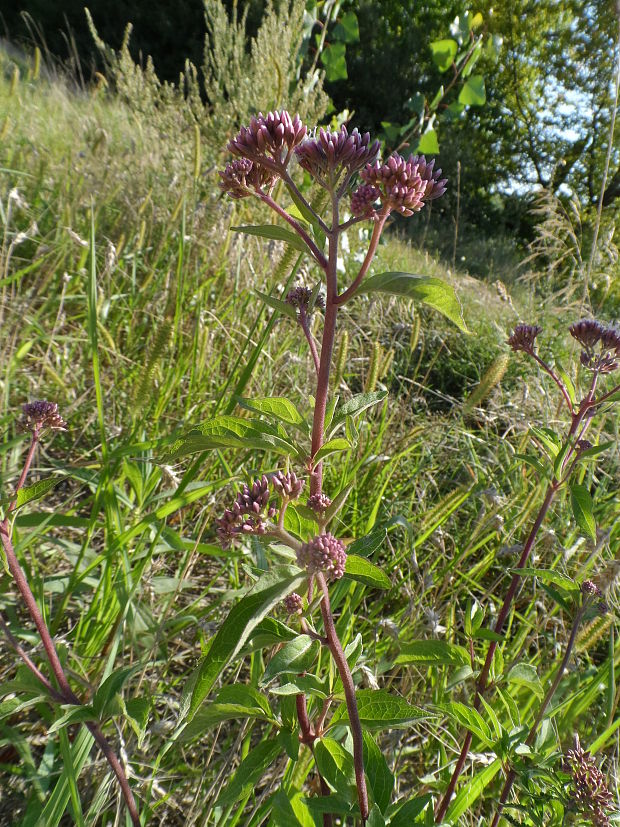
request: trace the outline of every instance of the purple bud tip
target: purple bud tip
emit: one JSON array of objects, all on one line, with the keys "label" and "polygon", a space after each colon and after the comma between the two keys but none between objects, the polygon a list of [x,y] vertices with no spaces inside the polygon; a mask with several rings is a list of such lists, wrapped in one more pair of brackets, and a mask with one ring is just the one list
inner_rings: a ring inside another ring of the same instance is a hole
[{"label": "purple bud tip", "polygon": [[586,580],[582,582],[581,587],[582,594],[586,596],[594,596],[592,595],[602,596],[602,592],[595,583],[591,580]]},{"label": "purple bud tip", "polygon": [[289,614],[297,614],[299,615],[303,613],[303,601],[301,596],[297,593],[293,592],[282,601],[285,611]]},{"label": "purple bud tip", "polygon": [[66,423],[58,412],[58,404],[43,400],[24,404],[22,408],[22,417],[20,424],[22,428],[33,432],[42,430],[48,428],[51,430],[66,430]]},{"label": "purple bud tip", "polygon": [[286,472],[278,471],[271,479],[273,487],[279,495],[287,500],[295,500],[299,499],[305,484],[304,480],[298,479],[294,472]]},{"label": "purple bud tip", "polygon": [[394,152],[383,165],[378,161],[373,165],[368,163],[361,173],[362,180],[369,185],[380,188],[382,203],[391,209],[405,216],[409,216],[421,210],[427,201],[433,200],[445,194],[447,179],[440,179],[441,169],[434,171],[434,161],[428,163],[424,156],[410,156],[408,160]]},{"label": "purple bud tip", "polygon": [[328,496],[323,493],[319,493],[310,496],[307,501],[307,507],[320,514],[323,514],[331,504],[332,500]]},{"label": "purple bud tip", "polygon": [[515,327],[513,334],[508,338],[507,342],[514,352],[523,351],[528,353],[532,353],[534,344],[536,338],[542,331],[542,327],[535,325],[520,324]]},{"label": "purple bud tip", "polygon": [[347,555],[343,543],[330,533],[326,533],[313,538],[302,546],[297,555],[297,560],[299,567],[306,568],[310,575],[321,571],[331,579],[339,579],[344,575]]},{"label": "purple bud tip", "polygon": [[285,301],[294,307],[300,310],[302,309],[307,313],[316,307],[323,309],[325,305],[324,297],[319,293],[316,297],[313,307],[310,309],[310,303],[312,298],[313,290],[303,286],[298,286],[287,293]]},{"label": "purple bud tip", "polygon": [[598,321],[590,319],[584,319],[569,326],[569,333],[574,338],[588,351],[597,344],[601,338],[604,328]]}]

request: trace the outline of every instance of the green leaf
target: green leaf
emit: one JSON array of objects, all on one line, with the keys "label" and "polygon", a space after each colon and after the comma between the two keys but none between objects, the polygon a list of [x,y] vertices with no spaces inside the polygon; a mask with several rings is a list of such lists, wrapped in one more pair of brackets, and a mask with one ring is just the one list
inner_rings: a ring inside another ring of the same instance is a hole
[{"label": "green leaf", "polygon": [[419,640],[403,644],[401,651],[394,663],[399,664],[439,665],[460,666],[470,665],[470,656],[465,648],[442,640]]},{"label": "green leaf", "polygon": [[568,590],[574,590],[578,588],[574,581],[566,575],[556,570],[531,567],[515,568],[510,569],[511,574],[517,574],[521,576],[533,576],[538,578],[541,582],[548,583],[555,583]]},{"label": "green leaf", "polygon": [[361,556],[367,558],[371,556],[383,546],[387,535],[385,527],[376,527],[368,534],[352,542],[347,548],[347,553]]},{"label": "green leaf", "polygon": [[309,809],[302,800],[302,794],[298,792],[291,794],[290,800],[282,788],[274,796],[272,800],[272,820],[268,823],[274,827],[316,827],[316,823],[313,818]]},{"label": "green leaf", "polygon": [[347,43],[351,43],[358,42],[360,38],[358,19],[354,11],[348,11],[341,17],[332,30],[332,37],[337,40]]},{"label": "green leaf", "polygon": [[316,463],[332,453],[338,452],[350,449],[352,447],[348,440],[340,437],[336,437],[325,442],[313,457],[314,463]]},{"label": "green leaf", "polygon": [[458,45],[456,41],[452,39],[440,39],[430,43],[433,62],[440,72],[444,72],[451,68],[458,50]]},{"label": "green leaf", "polygon": [[492,780],[499,771],[501,767],[501,761],[498,759],[478,773],[464,785],[449,807],[444,820],[448,823],[456,824],[458,820],[473,804],[484,792],[488,787]]},{"label": "green leaf", "polygon": [[568,393],[570,399],[573,404],[576,404],[576,391],[572,379],[557,361],[555,364],[555,370],[558,375],[562,380],[565,386]]},{"label": "green leaf", "polygon": [[388,394],[385,390],[371,392],[358,394],[354,396],[337,409],[332,422],[332,432],[345,421],[347,417],[357,417],[365,410],[385,400]]},{"label": "green leaf", "polygon": [[284,528],[300,540],[305,541],[316,534],[317,523],[314,518],[316,515],[312,512],[306,516],[306,511],[311,511],[300,505],[289,505],[285,511]]},{"label": "green leaf", "polygon": [[261,684],[267,684],[280,674],[287,673],[303,673],[310,669],[317,657],[320,646],[318,641],[314,640],[308,635],[302,634],[282,647],[269,662],[261,679]]},{"label": "green leaf", "polygon": [[346,53],[346,45],[341,42],[335,42],[324,47],[321,53],[321,62],[326,71],[326,81],[331,82],[347,79],[347,68],[345,55]]},{"label": "green leaf", "polygon": [[475,46],[470,56],[461,71],[462,78],[467,78],[471,73],[482,53],[483,43],[481,39]]},{"label": "green leaf", "polygon": [[267,739],[254,746],[241,763],[226,786],[222,790],[215,803],[215,807],[227,807],[251,792],[261,778],[272,766],[276,758],[283,748],[279,739]]},{"label": "green leaf", "polygon": [[534,438],[544,446],[548,451],[551,458],[555,459],[562,448],[562,441],[558,434],[549,428],[537,427],[531,426],[530,431]]},{"label": "green leaf", "polygon": [[280,566],[262,577],[254,586],[232,609],[213,639],[209,650],[192,674],[184,691],[181,707],[180,721],[191,720],[201,704],[208,695],[221,672],[242,648],[252,631],[281,600],[301,585],[306,579],[306,573],[296,568]]},{"label": "green leaf", "polygon": [[298,632],[292,629],[277,619],[270,617],[266,617],[257,625],[250,635],[249,640],[251,643],[255,644],[253,648],[260,648],[277,645],[283,642],[287,642],[297,637]]},{"label": "green leaf", "polygon": [[307,424],[303,417],[292,402],[285,397],[262,397],[250,399],[239,399],[239,404],[246,409],[273,417],[281,421],[294,426],[305,425]]},{"label": "green leaf", "polygon": [[516,453],[515,458],[520,460],[526,464],[534,468],[540,476],[544,479],[547,475],[547,469],[541,461],[536,457],[526,454]]},{"label": "green leaf", "polygon": [[337,494],[330,505],[325,511],[323,518],[324,522],[327,524],[336,516],[345,504],[350,494],[354,487],[354,485],[350,484]]},{"label": "green leaf", "polygon": [[184,729],[181,735],[181,740],[185,742],[201,736],[212,727],[226,720],[232,720],[239,721],[246,718],[259,719],[272,721],[274,717],[267,698],[250,685],[240,684],[234,684],[222,688],[218,693],[214,701],[200,708],[191,721]]},{"label": "green leaf", "polygon": [[339,742],[327,737],[323,737],[315,741],[313,751],[317,766],[324,779],[338,792],[342,794],[347,794],[349,788],[355,784],[353,757]]},{"label": "green leaf", "polygon": [[93,707],[99,717],[105,717],[108,712],[108,708],[129,678],[137,671],[142,668],[141,664],[135,664],[128,667],[121,667],[113,671],[103,682],[94,695],[92,702]]},{"label": "green leaf", "polygon": [[230,229],[240,232],[273,240],[281,241],[286,243],[293,248],[300,252],[305,253],[309,252],[307,245],[295,231],[273,224],[257,225],[234,226]]},{"label": "green leaf", "polygon": [[459,93],[458,102],[464,105],[475,106],[483,106],[486,102],[486,93],[483,75],[472,75],[466,82]]},{"label": "green leaf", "polygon": [[442,710],[461,726],[465,727],[473,734],[477,735],[487,748],[492,746],[492,737],[490,729],[488,725],[479,712],[472,707],[456,701],[438,705]]},{"label": "green leaf", "polygon": [[[61,476],[57,476],[42,479],[29,486],[21,488],[17,493],[15,498],[16,502],[15,506],[13,510],[14,512],[31,502],[35,501],[43,497],[65,478]],[[0,501],[0,505],[11,502],[15,497],[11,497],[4,498]]]},{"label": "green leaf", "polygon": [[384,272],[367,278],[358,292],[364,293],[379,292],[402,296],[423,302],[445,316],[464,332],[468,332],[462,316],[462,309],[458,298],[452,286],[438,278],[401,272]]},{"label": "green leaf", "polygon": [[410,827],[414,819],[424,811],[432,800],[432,794],[426,794],[412,799],[404,803],[392,816],[390,820],[390,827]]},{"label": "green leaf", "polygon": [[297,319],[297,311],[293,306],[282,300],[264,293],[255,289],[255,293],[269,306],[275,310],[288,316],[295,320]]},{"label": "green leaf", "polygon": [[390,803],[395,782],[395,778],[390,769],[382,752],[369,732],[363,732],[363,752],[365,769],[373,799],[383,814],[385,813]]},{"label": "green leaf", "polygon": [[384,589],[390,589],[392,584],[389,578],[383,570],[363,557],[348,553],[345,568],[345,576],[349,578],[375,588]]},{"label": "green leaf", "polygon": [[[404,698],[391,694],[386,690],[360,689],[356,694],[359,715],[363,727],[370,731],[374,731],[389,728],[400,728],[409,726],[411,722],[430,717],[428,713],[417,707],[409,704]],[[340,723],[348,723],[348,714],[346,704],[342,703],[335,711],[330,723],[331,726]]]},{"label": "green leaf", "polygon": [[330,690],[327,679],[322,681],[312,674],[307,674],[302,676],[297,676],[289,682],[278,686],[270,687],[269,692],[274,695],[281,696],[288,696],[303,693],[317,697],[323,700],[330,697]]},{"label": "green leaf", "polygon": [[581,531],[596,542],[596,525],[593,513],[593,504],[591,496],[587,488],[581,484],[575,484],[570,487],[571,503],[574,517]]},{"label": "green leaf", "polygon": [[436,154],[439,152],[439,146],[437,134],[434,128],[430,128],[425,131],[418,141],[415,148],[415,152],[427,155]]},{"label": "green leaf", "polygon": [[614,441],[610,441],[596,445],[595,445],[580,452],[579,457],[580,461],[588,460],[597,456],[601,453],[607,450],[616,444]]},{"label": "green leaf", "polygon": [[535,667],[530,664],[518,663],[511,669],[506,678],[508,682],[527,687],[532,692],[539,698],[543,697],[544,692],[537,673]]},{"label": "green leaf", "polygon": [[67,710],[60,718],[56,719],[48,729],[48,733],[52,733],[72,724],[98,720],[98,715],[91,705],[67,706],[63,705],[63,709]]},{"label": "green leaf", "polygon": [[270,450],[282,455],[297,456],[299,452],[295,446],[281,437],[274,428],[259,420],[250,420],[230,415],[220,415],[192,429],[171,444],[162,458],[164,462],[176,461],[181,457],[211,449],[231,447],[251,449]]}]

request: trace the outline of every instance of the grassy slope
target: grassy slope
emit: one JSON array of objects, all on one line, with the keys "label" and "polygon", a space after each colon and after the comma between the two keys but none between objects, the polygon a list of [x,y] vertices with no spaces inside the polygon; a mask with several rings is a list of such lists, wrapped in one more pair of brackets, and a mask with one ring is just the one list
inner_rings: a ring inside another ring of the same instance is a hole
[{"label": "grassy slope", "polygon": [[[55,399],[71,425],[67,433],[48,441],[37,459],[36,473],[69,472],[52,496],[17,521],[18,549],[85,697],[114,668],[131,662],[137,667],[125,695],[148,708],[148,726],[140,741],[126,722],[121,729],[143,808],[152,808],[150,824],[204,824],[231,763],[267,734],[260,726],[222,727],[158,760],[174,722],[184,679],[245,578],[245,567],[262,559],[259,547],[225,554],[214,544],[212,522],[230,493],[228,480],[274,468],[275,457],[224,453],[173,468],[162,467],[148,442],[233,405],[235,389],[248,395],[289,394],[303,407],[310,391],[308,358],[291,323],[280,319],[269,336],[263,335],[270,314],[258,306],[253,288],[270,289],[290,278],[293,258],[228,230],[252,216],[219,198],[211,165],[196,179],[194,134],[170,135],[101,92],[87,94],[23,77],[15,87],[0,79],[2,263],[0,274],[0,422],[0,476],[4,487],[15,481],[24,445],[13,424],[21,402],[33,398]],[[448,674],[392,665],[402,643],[434,634],[462,642],[463,610],[473,596],[490,609],[490,594],[513,559],[497,552],[520,541],[541,496],[533,477],[512,459],[523,447],[528,416],[552,427],[558,413],[543,402],[550,388],[530,371],[530,396],[524,397],[522,361],[515,359],[483,408],[463,419],[461,402],[503,347],[506,329],[529,310],[530,297],[516,294],[513,307],[484,283],[455,272],[394,237],[380,249],[376,268],[437,274],[456,283],[473,336],[465,337],[433,314],[423,313],[419,336],[412,307],[393,300],[354,305],[345,321],[350,334],[350,361],[338,391],[344,396],[363,389],[377,342],[389,366],[381,381],[390,391],[390,401],[363,430],[358,455],[329,466],[328,490],[335,491],[352,478],[358,483],[342,517],[342,535],[356,537],[396,516],[382,560],[395,586],[386,596],[355,589],[342,598],[340,623],[345,640],[362,631],[367,665],[385,686],[419,704],[468,699],[463,683],[451,688]],[[40,813],[62,764],[56,738],[43,747],[50,708],[42,704],[2,719],[2,823]],[[457,743],[438,721],[402,732],[386,744],[400,795],[445,785],[445,765]],[[564,639],[564,616],[552,600],[527,585],[519,604],[521,631],[505,654],[506,661],[526,656],[544,678],[552,667],[554,642]],[[594,550],[581,540],[561,500],[538,551],[541,566],[560,566],[579,579],[610,553],[605,541]],[[615,712],[613,681],[605,689],[569,706],[557,728],[562,744],[577,727],[587,741],[604,730],[606,715]],[[98,786],[106,771],[99,763],[89,765],[80,777],[84,814],[69,810],[68,823],[113,823],[112,798]],[[597,475],[600,527],[610,530],[619,511],[613,463]],[[31,646],[31,630],[4,579],[0,603],[15,633]],[[605,675],[606,645],[582,656],[583,685],[599,686]],[[253,681],[263,668],[257,652],[225,678]],[[91,221],[96,243],[97,305],[88,302]],[[2,678],[15,677],[16,660],[2,644]],[[268,784],[238,817],[244,824],[269,791]],[[532,696],[525,688],[516,696],[526,716]],[[215,812],[212,823],[233,823],[234,815]],[[184,493],[175,499],[176,484],[184,473]],[[259,356],[251,372],[243,372],[254,351]],[[100,375],[94,372],[93,353],[99,353]]]}]

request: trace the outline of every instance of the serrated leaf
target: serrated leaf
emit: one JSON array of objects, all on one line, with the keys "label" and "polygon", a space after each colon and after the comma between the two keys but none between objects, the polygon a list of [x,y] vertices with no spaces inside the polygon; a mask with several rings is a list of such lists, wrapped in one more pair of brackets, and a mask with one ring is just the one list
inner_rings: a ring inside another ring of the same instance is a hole
[{"label": "serrated leaf", "polygon": [[306,422],[293,403],[285,397],[260,397],[251,399],[239,399],[239,404],[248,410],[271,416],[287,424],[295,426],[306,425]]},{"label": "serrated leaf", "polygon": [[322,776],[337,792],[345,793],[347,789],[355,784],[353,757],[339,742],[328,737],[323,737],[314,742],[313,751],[317,766]]},{"label": "serrated leaf", "polygon": [[543,697],[544,692],[537,673],[535,667],[530,664],[520,663],[516,663],[505,678],[508,682],[527,687],[532,692],[539,698]]},{"label": "serrated leaf", "polygon": [[489,726],[479,712],[472,707],[462,703],[454,701],[439,705],[439,708],[460,725],[465,727],[472,733],[478,736],[483,743],[488,747],[492,747],[492,736]]},{"label": "serrated leaf", "polygon": [[484,79],[482,75],[471,75],[466,82],[460,91],[458,98],[458,102],[467,106],[483,106],[486,102],[486,93]]},{"label": "serrated leaf", "polygon": [[452,39],[440,39],[430,43],[432,58],[433,62],[440,72],[444,72],[451,68],[458,50],[458,43]]},{"label": "serrated leaf", "polygon": [[161,460],[165,462],[177,461],[181,457],[211,449],[228,447],[267,450],[271,450],[285,456],[297,456],[299,452],[295,446],[283,438],[269,424],[256,420],[250,420],[230,415],[220,415],[190,430],[169,446]]},{"label": "serrated leaf", "polygon": [[309,253],[309,250],[305,242],[293,231],[281,226],[272,224],[265,225],[243,225],[230,227],[232,230],[260,237],[284,242],[298,251],[304,253]]},{"label": "serrated leaf", "polygon": [[363,557],[348,553],[345,568],[345,576],[349,578],[370,586],[381,589],[387,589],[391,588],[391,582],[389,578],[383,570]]},{"label": "serrated leaf", "polygon": [[462,666],[470,665],[470,655],[464,647],[441,640],[418,640],[402,645],[400,653],[396,659],[395,664],[402,664],[437,665]]},{"label": "serrated leaf", "polygon": [[220,673],[241,649],[254,629],[273,608],[285,597],[301,585],[307,577],[306,572],[281,565],[263,576],[245,596],[234,606],[216,634],[207,653],[192,674],[184,691],[181,707],[180,722],[191,719],[211,690]]},{"label": "serrated leaf", "polygon": [[339,437],[336,437],[325,442],[313,457],[314,463],[316,463],[333,453],[339,452],[350,449],[351,445],[347,439]]},{"label": "serrated leaf", "polygon": [[293,306],[282,300],[264,293],[255,289],[255,293],[269,306],[275,310],[289,316],[290,317],[295,320],[297,319],[297,311]]},{"label": "serrated leaf", "polygon": [[452,286],[435,277],[418,275],[402,272],[385,272],[368,277],[362,284],[358,292],[363,293],[378,292],[401,296],[419,301],[440,312],[464,332],[468,332],[462,316],[462,310],[460,302]]},{"label": "serrated leaf", "polygon": [[4,498],[0,501],[0,505],[8,503],[15,499],[16,501],[13,511],[14,512],[31,502],[41,499],[63,480],[63,476],[57,476],[42,479],[29,486],[21,488],[17,493],[16,498],[10,497]]},{"label": "serrated leaf", "polygon": [[316,659],[320,646],[318,641],[314,640],[308,635],[303,634],[285,644],[273,657],[268,663],[260,682],[265,685],[281,674],[286,673],[302,673],[308,671]]},{"label": "serrated leaf", "polygon": [[531,567],[525,567],[521,568],[512,568],[509,572],[523,576],[536,576],[541,582],[548,583],[555,583],[569,590],[578,588],[573,580],[566,575],[556,570],[550,569],[542,569]]},{"label": "serrated leaf", "polygon": [[[359,689],[356,694],[359,715],[363,727],[370,731],[374,731],[389,728],[396,728],[407,727],[411,722],[430,717],[430,714],[418,707],[411,705],[402,697],[391,694],[386,690]],[[335,711],[330,723],[331,726],[340,723],[348,723],[348,714],[346,704],[342,703]]]},{"label": "serrated leaf", "polygon": [[269,692],[274,695],[281,696],[285,696],[296,695],[302,693],[314,696],[323,700],[330,697],[330,691],[327,680],[323,681],[311,674],[307,674],[302,676],[297,676],[290,681],[279,686],[274,686],[269,688]]},{"label": "serrated leaf", "polygon": [[385,813],[390,803],[395,782],[395,778],[389,767],[385,758],[372,736],[366,730],[363,734],[363,750],[365,770],[368,780],[372,797],[382,813]]},{"label": "serrated leaf", "polygon": [[588,490],[584,485],[579,484],[575,484],[570,487],[571,503],[574,517],[581,531],[596,542],[596,525],[593,513],[593,504],[591,496]]},{"label": "serrated leaf", "polygon": [[191,721],[184,729],[180,739],[185,742],[201,736],[211,728],[226,720],[233,720],[238,721],[248,718],[270,721],[274,717],[267,698],[250,685],[234,684],[223,688],[218,692],[214,701],[205,705],[199,709]]}]

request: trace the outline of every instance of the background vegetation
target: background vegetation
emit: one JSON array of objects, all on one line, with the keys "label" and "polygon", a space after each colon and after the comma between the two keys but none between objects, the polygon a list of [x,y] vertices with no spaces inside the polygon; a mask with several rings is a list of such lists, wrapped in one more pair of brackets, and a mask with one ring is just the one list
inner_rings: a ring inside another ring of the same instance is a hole
[{"label": "background vegetation", "polygon": [[[290,778],[284,752],[248,785],[230,774],[253,749],[273,738],[274,723],[260,714],[240,722],[201,717],[182,743],[170,743],[186,677],[251,573],[270,565],[259,542],[223,553],[212,528],[231,483],[275,468],[275,456],[222,450],[172,468],[160,462],[164,444],[178,429],[235,408],[238,396],[293,395],[303,408],[311,391],[309,361],[294,325],[257,302],[255,289],[279,295],[284,285],[311,280],[284,246],[234,234],[232,226],[259,221],[257,208],[222,199],[216,183],[226,141],[254,110],[288,106],[310,123],[324,122],[347,108],[353,123],[382,133],[390,146],[390,125],[405,123],[406,102],[419,93],[431,99],[445,78],[433,61],[430,43],[449,34],[461,4],[378,2],[346,3],[327,21],[323,5],[208,2],[205,29],[200,4],[176,5],[174,27],[157,5],[132,4],[133,35],[123,41],[124,11],[91,7],[100,47],[69,4],[31,6],[53,53],[64,56],[56,34],[61,9],[71,25],[82,74],[67,75],[32,52],[2,51],[0,85],[0,256],[0,485],[9,492],[18,474],[25,441],[15,425],[21,403],[34,397],[56,400],[70,428],[42,446],[35,474],[59,480],[52,494],[18,514],[14,535],[18,554],[51,625],[73,681],[86,699],[119,666],[131,666],[106,729],[129,763],[131,782],[149,824],[285,824],[273,796],[282,782],[308,794],[303,774]],[[471,335],[464,335],[439,317],[399,300],[374,299],[347,312],[349,366],[336,377],[340,396],[385,386],[390,397],[363,428],[358,452],[329,462],[326,488],[337,491],[354,478],[357,485],[342,515],[342,537],[387,536],[374,553],[393,585],[381,593],[351,585],[335,602],[344,644],[361,631],[366,659],[358,677],[426,708],[469,699],[470,685],[454,666],[417,666],[398,659],[412,640],[435,639],[468,645],[465,614],[476,600],[488,617],[542,496],[538,477],[514,456],[527,448],[529,423],[555,428],[560,418],[544,376],[506,350],[506,332],[520,319],[544,325],[543,348],[568,365],[576,354],[565,333],[568,323],[591,312],[609,322],[618,317],[620,282],[613,236],[617,219],[618,149],[614,130],[616,18],[610,2],[518,3],[480,4],[486,37],[503,38],[497,57],[481,55],[487,103],[459,114],[438,111],[439,161],[451,180],[444,207],[392,231],[372,267],[439,275],[456,286]],[[119,824],[120,801],[102,759],[88,760],[78,728],[58,725],[63,713],[40,696],[3,638],[0,652],[4,700],[0,706],[0,824]],[[536,746],[553,774],[574,732],[600,757],[615,791],[618,753],[618,649],[614,611],[584,631],[553,716]],[[518,633],[507,636],[504,662],[527,661],[537,673],[510,686],[516,706],[494,710],[502,733],[532,719],[538,684],[546,687],[558,663],[571,619],[556,590],[529,577],[517,600]],[[553,505],[535,564],[581,581],[616,559],[620,538],[617,447],[586,478],[596,497],[597,540],[582,537],[563,498]],[[441,793],[458,749],[458,726],[446,714],[379,736],[395,783],[394,800]],[[480,737],[467,768],[469,799],[453,823],[486,824],[502,780],[493,749]],[[1,574],[0,607],[11,632],[42,661],[34,634],[5,573]],[[222,680],[258,686],[267,654],[256,640]],[[312,15],[327,26],[324,47],[344,42],[348,78],[327,80]],[[540,776],[525,771],[517,823],[536,824]],[[356,14],[360,36],[339,39],[333,30],[349,11]],[[599,441],[618,440],[618,419],[599,420]],[[9,35],[23,36],[16,13],[3,13]],[[270,695],[275,720],[287,721],[286,703]],[[560,793],[545,823],[563,823]],[[351,232],[348,255],[354,260],[361,243]]]}]

